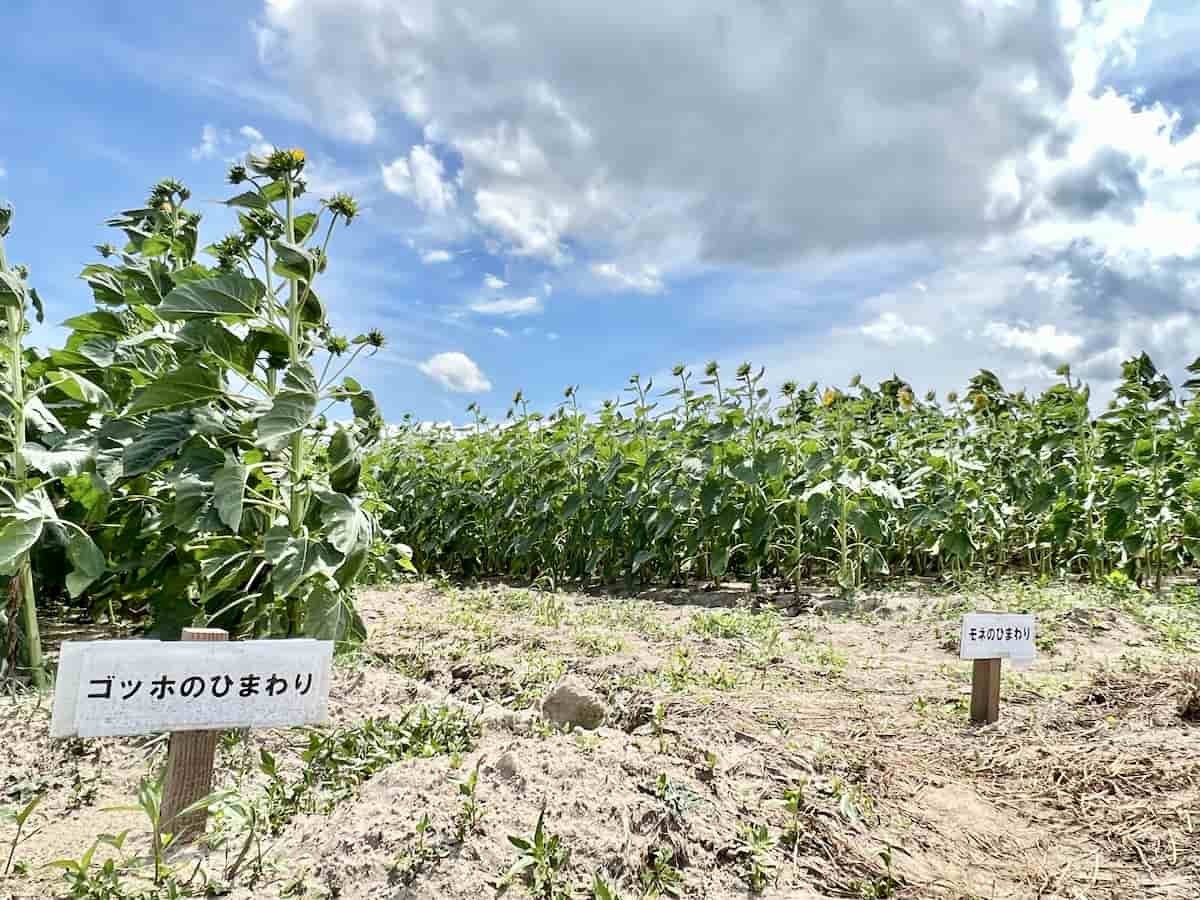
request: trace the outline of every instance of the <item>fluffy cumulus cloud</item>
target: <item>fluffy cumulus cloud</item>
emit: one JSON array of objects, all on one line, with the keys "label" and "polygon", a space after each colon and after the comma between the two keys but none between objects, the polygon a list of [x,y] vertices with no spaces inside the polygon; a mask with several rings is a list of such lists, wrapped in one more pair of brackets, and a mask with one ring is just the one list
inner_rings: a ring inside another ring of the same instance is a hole
[{"label": "fluffy cumulus cloud", "polygon": [[446,180],[444,165],[430,146],[419,145],[411,148],[407,158],[401,157],[381,167],[381,174],[385,187],[393,193],[412,198],[417,205],[429,213],[441,215],[452,209],[456,203],[455,190],[453,184]]},{"label": "fluffy cumulus cloud", "polygon": [[[306,93],[307,102],[331,133],[369,142],[379,136],[378,122],[400,118],[421,128],[428,142],[385,168],[385,178],[416,195],[416,150],[462,159],[461,184],[476,222],[520,254],[561,261],[571,241],[602,235],[625,246],[675,253],[684,245],[703,260],[771,265],[796,260],[808,252],[975,233],[1010,226],[1028,212],[1043,187],[1028,162],[1031,151],[1054,141],[1072,86],[1070,43],[1080,26],[1044,0],[932,0],[919,4],[750,4],[732,8],[718,0],[568,4],[540,0],[516,5],[484,0],[448,5],[419,0],[297,0],[268,4],[258,27],[269,36],[265,63]],[[1064,203],[1094,203],[1087,186],[1066,181],[1058,187]]]},{"label": "fluffy cumulus cloud", "polygon": [[[578,264],[587,283],[614,291],[668,294],[676,277],[720,271],[736,315],[763,308],[748,290],[767,272],[784,286],[822,267],[848,269],[846,292],[812,351],[835,356],[876,344],[881,366],[911,364],[916,373],[984,365],[1028,380],[1049,377],[1058,361],[1101,382],[1116,377],[1122,355],[1145,349],[1172,364],[1190,360],[1187,338],[1200,322],[1200,106],[1172,86],[1182,75],[1178,36],[1200,34],[1194,12],[1155,13],[1149,0],[926,0],[920,4],[858,2],[725,4],[715,0],[585,3],[399,0],[271,0],[257,21],[265,66],[288,84],[332,136],[377,145],[385,186],[494,252],[560,271]],[[469,306],[478,314],[513,316],[541,312],[538,298],[485,298]],[[928,269],[909,282],[888,268],[892,255],[921,253]],[[769,315],[786,325],[786,301]]]},{"label": "fluffy cumulus cloud", "polygon": [[592,263],[591,272],[603,281],[618,288],[651,294],[661,292],[664,287],[659,270],[656,266],[647,263],[635,268],[624,268],[614,262]]},{"label": "fluffy cumulus cloud", "polygon": [[506,282],[493,274],[489,273],[485,275],[483,282],[485,287],[490,290],[501,290],[507,286],[507,282]]},{"label": "fluffy cumulus cloud", "polygon": [[437,353],[419,365],[421,371],[447,390],[458,393],[482,393],[491,390],[491,383],[481,370],[475,361],[464,353],[457,351]]},{"label": "fluffy cumulus cloud", "polygon": [[543,312],[544,308],[541,298],[531,295],[519,298],[502,298],[476,301],[470,305],[470,309],[475,312],[486,315],[513,317],[535,315]]},{"label": "fluffy cumulus cloud", "polygon": [[451,255],[448,251],[440,249],[435,249],[423,253],[421,257],[422,262],[427,265],[441,264],[450,261]]},{"label": "fluffy cumulus cloud", "polygon": [[910,342],[930,344],[935,340],[930,330],[922,325],[907,322],[895,312],[887,311],[874,320],[860,327],[861,333],[875,340],[888,345]]}]

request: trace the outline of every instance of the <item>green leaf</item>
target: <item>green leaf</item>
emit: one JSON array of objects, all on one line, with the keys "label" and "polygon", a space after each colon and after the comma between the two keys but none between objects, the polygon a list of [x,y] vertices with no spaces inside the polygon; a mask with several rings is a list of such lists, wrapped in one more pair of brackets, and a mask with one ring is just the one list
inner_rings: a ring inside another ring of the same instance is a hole
[{"label": "green leaf", "polygon": [[730,554],[730,548],[726,546],[721,546],[714,549],[710,557],[710,571],[713,576],[719,578],[724,575],[728,565]]},{"label": "green leaf", "polygon": [[170,523],[186,533],[192,533],[201,530],[201,520],[213,500],[213,482],[195,474],[188,473],[174,479],[175,497],[170,513]]},{"label": "green leaf", "polygon": [[41,536],[48,513],[53,514],[53,508],[45,497],[31,494],[20,499],[12,506],[5,508],[0,517],[0,573],[13,574],[26,553],[35,545]]},{"label": "green leaf", "polygon": [[198,363],[191,363],[166,373],[137,394],[127,412],[131,415],[186,406],[198,406],[224,395],[219,372]]},{"label": "green leaf", "polygon": [[184,283],[171,290],[158,307],[159,315],[168,320],[180,320],[211,317],[222,318],[246,318],[256,316],[266,288],[258,280],[248,278],[238,273],[227,273],[212,278]]},{"label": "green leaf", "polygon": [[185,323],[178,333],[180,339],[196,348],[208,351],[230,367],[245,375],[249,374],[250,368],[245,342],[218,321],[210,319],[195,319]]},{"label": "green leaf", "polygon": [[273,271],[280,276],[291,279],[297,279],[307,282],[311,281],[316,272],[317,267],[315,257],[301,246],[280,239],[272,242],[272,246],[276,254],[276,261],[273,267]]},{"label": "green leaf", "polygon": [[67,556],[74,569],[66,576],[66,585],[71,596],[77,597],[98,578],[105,573],[106,565],[105,557],[89,535],[73,528],[67,546]]},{"label": "green leaf", "polygon": [[26,292],[25,282],[14,272],[8,271],[0,271],[0,307],[20,309],[24,307]]},{"label": "green leaf", "polygon": [[122,459],[123,473],[126,477],[136,476],[150,471],[165,460],[176,454],[196,431],[191,411],[180,411],[157,413],[148,419],[140,435],[125,446]]},{"label": "green leaf", "polygon": [[319,219],[318,215],[309,211],[295,217],[293,221],[294,234],[296,243],[303,244],[312,233]]},{"label": "green leaf", "polygon": [[102,408],[108,408],[112,403],[104,390],[91,381],[79,374],[68,370],[57,370],[49,373],[46,377],[48,383],[52,385],[73,400]]},{"label": "green leaf", "polygon": [[97,302],[113,305],[123,305],[127,299],[125,287],[117,270],[102,264],[93,264],[84,268],[80,275],[90,287]]},{"label": "green leaf", "polygon": [[239,530],[242,517],[245,486],[248,474],[247,467],[239,463],[232,454],[226,453],[224,465],[214,474],[213,482],[214,504],[220,520],[236,534]]},{"label": "green leaf", "polygon": [[94,446],[64,446],[48,449],[37,443],[31,442],[23,445],[22,454],[30,467],[45,474],[60,477],[70,475],[77,475],[87,470],[94,462],[96,450]]},{"label": "green leaf", "polygon": [[321,541],[310,538],[306,530],[299,537],[293,537],[285,526],[275,526],[267,531],[264,547],[266,557],[273,567],[271,578],[277,596],[282,598],[291,595],[305,581],[315,575],[332,576],[341,561],[340,555]]},{"label": "green leaf", "polygon": [[246,191],[232,198],[223,202],[227,206],[244,208],[258,210],[265,210],[270,209],[270,205],[266,199],[256,191]]},{"label": "green leaf", "polygon": [[362,530],[362,514],[352,499],[340,493],[330,492],[319,492],[317,497],[321,503],[321,520],[326,530],[326,538],[331,546],[342,554],[348,554],[355,548]]},{"label": "green leaf", "polygon": [[362,455],[352,434],[339,426],[331,437],[328,453],[330,468],[329,477],[330,485],[335,491],[346,494],[352,494],[357,491],[362,467]]},{"label": "green leaf", "polygon": [[318,391],[314,375],[307,364],[299,363],[288,368],[281,389],[275,398],[269,411],[257,421],[258,437],[255,444],[271,451],[277,451],[286,446],[291,437],[306,427],[313,416],[318,400]]},{"label": "green leaf", "polygon": [[309,594],[305,606],[304,632],[306,636],[321,640],[358,643],[365,639],[365,627],[353,606],[348,592],[332,590],[318,583]]},{"label": "green leaf", "polygon": [[128,329],[121,318],[114,313],[98,310],[67,319],[62,323],[63,327],[70,328],[80,333],[97,334],[104,334],[118,337],[122,337],[128,334]]}]

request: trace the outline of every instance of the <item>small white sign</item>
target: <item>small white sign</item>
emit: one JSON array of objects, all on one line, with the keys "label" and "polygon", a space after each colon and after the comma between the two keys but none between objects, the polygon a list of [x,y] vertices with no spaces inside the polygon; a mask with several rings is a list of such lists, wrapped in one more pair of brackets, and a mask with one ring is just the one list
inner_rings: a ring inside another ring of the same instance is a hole
[{"label": "small white sign", "polygon": [[326,720],[333,643],[306,639],[225,642],[164,642],[148,640],[65,642],[61,647],[51,727],[51,737],[99,737],[176,731],[279,727],[322,723]]},{"label": "small white sign", "polygon": [[1001,658],[1027,663],[1036,657],[1036,619],[1032,614],[1011,614],[971,613],[964,616],[962,620],[960,642],[960,658],[965,660]]}]

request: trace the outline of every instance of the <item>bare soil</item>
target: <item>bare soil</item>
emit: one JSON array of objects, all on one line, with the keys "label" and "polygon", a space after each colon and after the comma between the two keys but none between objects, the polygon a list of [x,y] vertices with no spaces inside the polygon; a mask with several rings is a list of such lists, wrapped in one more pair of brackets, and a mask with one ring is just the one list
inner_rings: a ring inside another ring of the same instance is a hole
[{"label": "bare soil", "polygon": [[[530,836],[539,815],[571,854],[559,871],[564,896],[590,898],[597,872],[624,899],[658,895],[678,872],[681,897],[1200,898],[1200,682],[1193,645],[1098,592],[1070,586],[952,594],[922,585],[841,604],[834,598],[751,597],[746,591],[655,591],[636,597],[523,590],[502,585],[452,586],[425,582],[361,595],[370,637],[362,649],[339,660],[332,687],[330,727],[351,729],[372,717],[399,717],[415,705],[450,705],[474,716],[480,732],[474,750],[395,761],[365,780],[326,813],[299,813],[247,855],[229,885],[224,878],[244,842],[176,849],[168,858],[179,882],[238,898],[487,898],[518,857],[509,835]],[[0,703],[0,807],[14,808],[41,796],[0,897],[66,896],[61,872],[44,864],[83,853],[100,834],[131,830],[122,856],[145,855],[149,837],[142,814],[105,810],[132,802],[139,781],[162,766],[162,739],[48,740],[49,699],[18,693]],[[970,665],[957,660],[957,617],[970,608],[1032,609],[1039,613],[1040,654],[1029,670],[1005,670],[1000,723],[981,727],[968,723]],[[234,735],[221,744],[217,780],[252,804],[267,804],[259,751],[269,750],[284,771],[300,772],[308,736],[296,730]],[[563,732],[539,717],[539,700],[567,675],[591,688],[608,706],[607,724],[594,731]],[[461,834],[462,782],[477,765],[481,821]],[[118,896],[155,896],[145,864],[130,864]],[[761,850],[753,855],[738,835],[751,825],[767,826]],[[0,873],[14,830],[0,822]],[[793,811],[783,801],[790,788],[803,798]],[[755,895],[755,862],[766,880]],[[529,893],[518,877],[508,895]]]}]

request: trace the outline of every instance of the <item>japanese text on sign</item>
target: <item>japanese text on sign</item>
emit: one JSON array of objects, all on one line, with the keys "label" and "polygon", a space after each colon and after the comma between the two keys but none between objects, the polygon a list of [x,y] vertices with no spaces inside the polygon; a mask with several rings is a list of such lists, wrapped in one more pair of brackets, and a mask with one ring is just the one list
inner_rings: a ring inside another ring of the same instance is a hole
[{"label": "japanese text on sign", "polygon": [[965,660],[982,659],[1011,659],[1017,661],[1031,661],[1036,655],[1036,621],[1032,614],[1008,614],[974,613],[965,615],[962,620],[960,642],[960,658]]},{"label": "japanese text on sign", "polygon": [[326,719],[332,643],[305,639],[224,643],[206,642],[105,641],[64,643],[61,652],[51,736],[95,737],[177,731],[251,727],[277,727],[319,723]]}]

